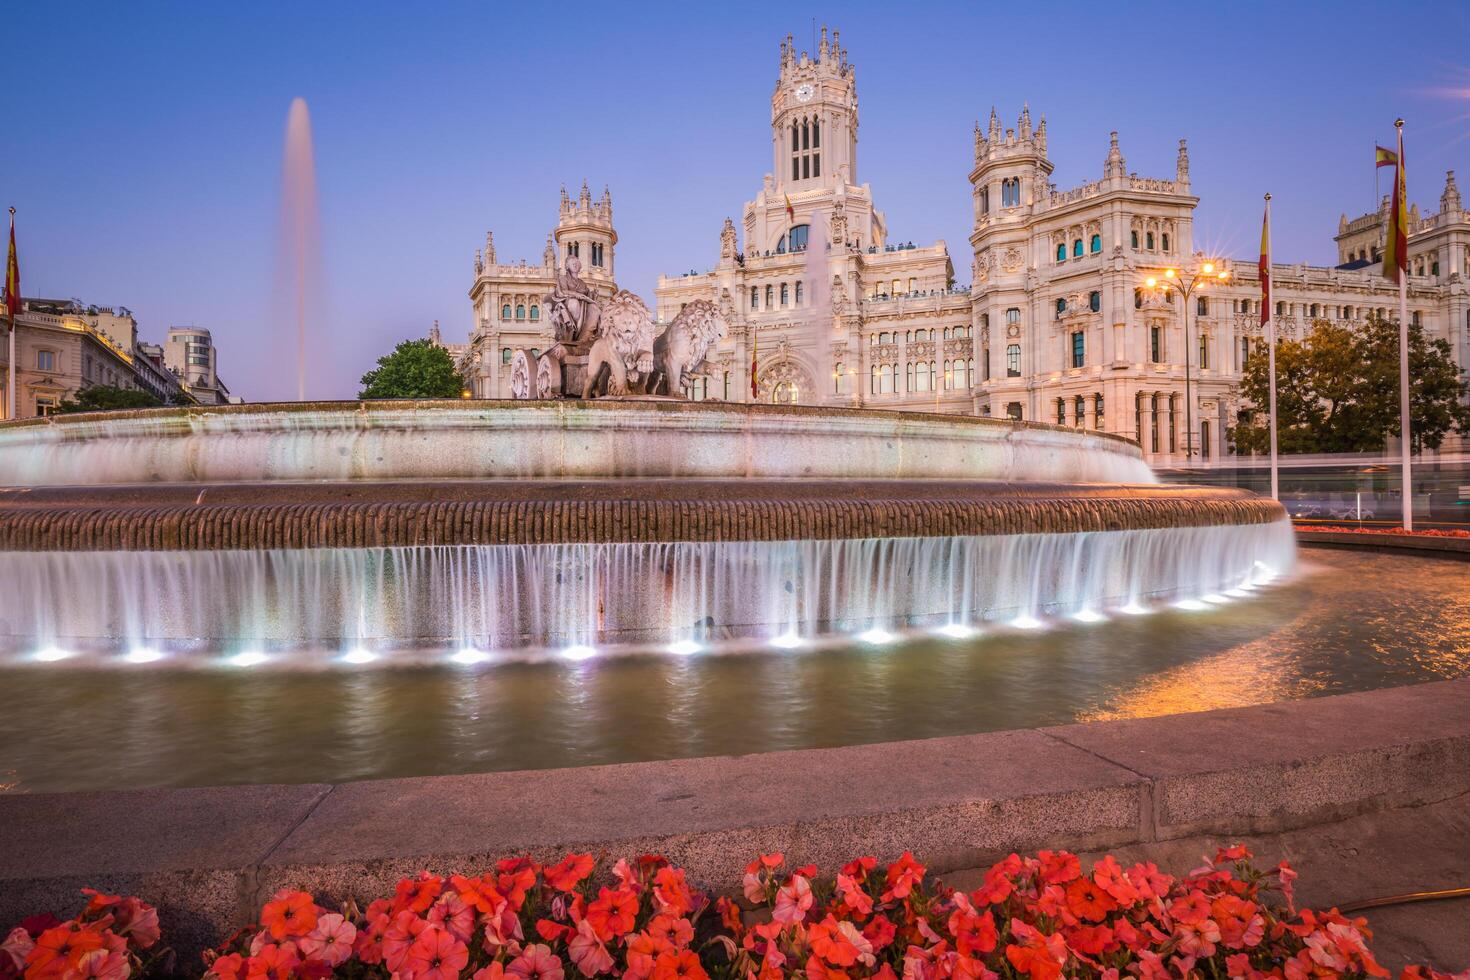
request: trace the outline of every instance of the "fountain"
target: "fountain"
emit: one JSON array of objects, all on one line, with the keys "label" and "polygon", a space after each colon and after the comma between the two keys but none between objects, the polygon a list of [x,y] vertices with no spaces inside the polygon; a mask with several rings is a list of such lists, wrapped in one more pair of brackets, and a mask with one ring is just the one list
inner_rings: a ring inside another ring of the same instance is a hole
[{"label": "fountain", "polygon": [[269,650],[275,663],[403,662],[448,651],[581,653],[617,645],[807,645],[832,635],[877,636],[1142,607],[1248,587],[1292,565],[1293,539],[1278,504],[1240,491],[1157,484],[1134,444],[1113,436],[1046,425],[862,410],[688,402],[642,397],[574,401],[316,403],[152,410],[22,421],[0,426],[0,469],[13,489],[0,496],[0,647],[11,656],[58,659],[57,650],[94,662],[135,663],[160,657],[222,663]]},{"label": "fountain", "polygon": [[297,97],[291,101],[287,122],[283,171],[281,258],[283,266],[280,278],[289,295],[290,317],[295,327],[295,344],[297,360],[296,400],[305,401],[306,341],[308,313],[315,301],[311,288],[317,278],[316,268],[319,263],[318,218],[314,153],[309,109],[304,99]]}]

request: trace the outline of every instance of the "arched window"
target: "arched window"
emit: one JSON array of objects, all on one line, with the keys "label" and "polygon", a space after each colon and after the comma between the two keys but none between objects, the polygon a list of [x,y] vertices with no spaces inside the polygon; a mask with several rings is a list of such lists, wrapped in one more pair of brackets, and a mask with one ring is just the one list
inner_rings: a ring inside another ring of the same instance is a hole
[{"label": "arched window", "polygon": [[897,364],[890,364],[886,370],[884,391],[887,393],[897,393],[898,385]]},{"label": "arched window", "polygon": [[750,292],[750,308],[753,310],[757,309],[759,304],[759,287],[752,286]]},{"label": "arched window", "polygon": [[1059,425],[1065,425],[1066,421],[1066,402],[1064,398],[1056,398],[1056,423]]},{"label": "arched window", "polygon": [[803,281],[797,281],[795,285],[795,302],[797,306],[802,305],[803,301]]},{"label": "arched window", "polygon": [[789,286],[785,281],[780,284],[780,305],[783,307],[787,306],[789,301]]},{"label": "arched window", "polygon": [[806,224],[791,227],[788,237],[789,241],[789,250],[793,252],[803,251],[808,247],[810,226]]},{"label": "arched window", "polygon": [[1102,248],[1101,238],[1100,234],[1093,234],[1090,239],[1090,252],[1095,254],[1100,252]]},{"label": "arched window", "polygon": [[771,309],[774,304],[774,287],[768,284],[765,288],[764,303],[766,309]]},{"label": "arched window", "polygon": [[501,313],[501,319],[510,319],[512,316],[512,308],[510,304],[506,304],[502,306]]},{"label": "arched window", "polygon": [[[1277,301],[1276,306],[1275,315],[1280,316],[1285,315],[1285,305],[1284,301]],[[1411,432],[1412,434],[1412,427]]]},{"label": "arched window", "polygon": [[880,344],[888,344],[892,342],[891,335],[887,332],[883,332],[878,335]]},{"label": "arched window", "polygon": [[1079,238],[1074,241],[1072,253],[1074,257],[1083,257],[1084,251],[1083,240]]},{"label": "arched window", "polygon": [[981,189],[979,193],[979,214],[984,215],[989,213],[989,198],[988,187]]},{"label": "arched window", "polygon": [[1155,237],[1153,232],[1148,232],[1146,235],[1146,249],[1152,251],[1155,247]]},{"label": "arched window", "polygon": [[843,394],[844,370],[844,366],[841,362],[835,363],[833,376],[834,380],[834,394]]},{"label": "arched window", "polygon": [[515,319],[520,320],[525,319],[526,310],[524,305],[518,304],[515,310]]},{"label": "arched window", "polygon": [[1170,239],[1168,234],[1164,233],[1162,236],[1162,250],[1166,252],[1170,251]]},{"label": "arched window", "polygon": [[914,362],[908,362],[906,365],[905,392],[913,392],[917,390],[915,379],[916,366]]},{"label": "arched window", "polygon": [[1092,312],[1100,312],[1100,291],[1092,291],[1089,295],[1089,310]]},{"label": "arched window", "polygon": [[1021,377],[1021,349],[1019,344],[1009,344],[1006,352],[1007,374],[1008,377]]},{"label": "arched window", "polygon": [[533,304],[530,308],[530,313],[529,318],[534,321],[539,319],[539,306]]},{"label": "arched window", "polygon": [[1055,302],[1055,310],[1057,315],[1060,316],[1066,312],[1067,306],[1066,298],[1058,298]]},{"label": "arched window", "polygon": [[1143,305],[1143,294],[1141,289],[1135,287],[1134,292],[1134,305],[1135,309],[1141,309]]},{"label": "arched window", "polygon": [[1139,235],[1136,229],[1131,232],[1131,247],[1136,250],[1139,248]]},{"label": "arched window", "polygon": [[1104,396],[1100,393],[1094,394],[1094,429],[1101,430],[1104,426]]},{"label": "arched window", "polygon": [[1077,395],[1074,401],[1074,424],[1079,428],[1085,426],[1086,410],[1086,400],[1084,395]]},{"label": "arched window", "polygon": [[881,389],[882,367],[874,364],[871,370],[870,389],[870,394],[875,395],[879,394]]},{"label": "arched window", "polygon": [[1066,258],[1066,248],[1065,243],[1058,243],[1056,250],[1056,261],[1060,263],[1064,262]]},{"label": "arched window", "polygon": [[930,390],[930,372],[929,365],[924,362],[919,362],[916,367],[916,379],[917,385],[915,390],[923,392]]},{"label": "arched window", "polygon": [[1197,316],[1207,316],[1209,309],[1209,302],[1207,297],[1197,297]]},{"label": "arched window", "polygon": [[1006,320],[1007,324],[1020,324],[1020,309],[1015,307],[1006,309]]},{"label": "arched window", "polygon": [[1310,305],[1310,310],[1309,315],[1314,318],[1319,317],[1319,305],[1315,303]]}]

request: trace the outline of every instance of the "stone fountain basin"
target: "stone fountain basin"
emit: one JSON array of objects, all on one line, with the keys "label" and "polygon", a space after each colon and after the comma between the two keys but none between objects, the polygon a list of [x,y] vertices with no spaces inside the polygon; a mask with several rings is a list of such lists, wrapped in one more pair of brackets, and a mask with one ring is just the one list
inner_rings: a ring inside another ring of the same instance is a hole
[{"label": "stone fountain basin", "polygon": [[1136,443],[1117,436],[1072,428],[1008,420],[875,410],[602,398],[596,401],[387,401],[268,404],[84,414],[0,423],[0,486],[391,480],[568,479],[616,478],[1001,480],[1026,483],[1155,483]]}]

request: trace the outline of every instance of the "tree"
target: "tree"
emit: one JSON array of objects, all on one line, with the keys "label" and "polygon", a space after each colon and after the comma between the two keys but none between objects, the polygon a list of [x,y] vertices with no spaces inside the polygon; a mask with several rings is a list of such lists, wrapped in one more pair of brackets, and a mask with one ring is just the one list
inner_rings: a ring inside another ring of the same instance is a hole
[{"label": "tree", "polygon": [[363,387],[359,399],[415,399],[460,397],[466,385],[446,349],[425,339],[400,342],[392,353],[379,358],[378,367],[364,375],[361,380]]},{"label": "tree", "polygon": [[[1348,326],[1317,320],[1305,341],[1282,341],[1276,347],[1277,377],[1278,445],[1282,453],[1347,453],[1381,451],[1388,437],[1399,434],[1399,350],[1397,322],[1371,315],[1365,323]],[[1451,431],[1470,432],[1470,408],[1464,400],[1470,385],[1461,380],[1447,341],[1427,339],[1421,326],[1409,327],[1410,406],[1413,450],[1437,449]],[[1269,404],[1268,353],[1261,347],[1247,359],[1240,392],[1256,409],[1251,419],[1233,428],[1231,435],[1239,453],[1269,452],[1269,420],[1264,411]]]},{"label": "tree", "polygon": [[74,399],[64,399],[56,408],[57,413],[69,413],[159,407],[164,403],[150,393],[140,390],[128,389],[107,385],[96,385],[79,390]]}]

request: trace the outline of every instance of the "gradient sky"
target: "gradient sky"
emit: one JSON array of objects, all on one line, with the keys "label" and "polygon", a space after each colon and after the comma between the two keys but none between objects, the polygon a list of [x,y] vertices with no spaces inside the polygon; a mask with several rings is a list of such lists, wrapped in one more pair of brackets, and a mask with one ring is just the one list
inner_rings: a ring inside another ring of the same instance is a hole
[{"label": "gradient sky", "polygon": [[213,330],[225,383],[248,400],[294,397],[294,344],[276,306],[283,136],[290,99],[304,96],[312,111],[321,217],[321,315],[313,325],[310,397],[353,398],[360,375],[401,338],[423,336],[436,318],[450,341],[468,334],[473,252],[493,228],[500,260],[539,259],[562,185],[613,189],[619,283],[651,300],[657,275],[711,267],[723,217],[738,217],[770,165],[769,105],[781,39],[789,30],[809,48],[813,18],[837,27],[857,69],[861,117],[860,180],[871,184],[894,241],[948,242],[959,282],[969,281],[971,125],[994,105],[1012,126],[1024,100],[1047,117],[1055,181],[1062,189],[1098,178],[1113,128],[1132,172],[1172,177],[1178,137],[1190,139],[1198,241],[1237,258],[1255,256],[1262,192],[1273,192],[1276,260],[1332,264],[1337,217],[1373,207],[1372,142],[1392,140],[1394,115],[1405,116],[1411,200],[1434,211],[1449,167],[1470,195],[1470,3],[906,4],[891,3],[558,4],[460,3],[21,3],[8,5],[0,80],[8,144],[0,157],[0,202],[16,205],[24,293],[132,308],[145,338],[161,341],[169,325],[194,324]]}]

